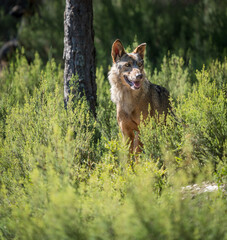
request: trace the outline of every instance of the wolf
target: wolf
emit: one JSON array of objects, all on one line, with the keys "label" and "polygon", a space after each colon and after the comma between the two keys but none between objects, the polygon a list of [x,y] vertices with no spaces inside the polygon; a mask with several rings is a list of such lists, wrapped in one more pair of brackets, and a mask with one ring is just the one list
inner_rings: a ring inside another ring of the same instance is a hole
[{"label": "wolf", "polygon": [[139,127],[141,119],[145,120],[149,116],[156,117],[164,113],[164,120],[170,108],[169,93],[164,87],[151,83],[146,77],[144,69],[144,56],[146,47],[146,43],[143,43],[136,47],[134,51],[130,53],[126,53],[122,43],[118,38],[113,44],[111,53],[113,62],[112,66],[109,72],[108,77],[111,87],[111,100],[116,104],[117,112],[117,120],[123,135],[124,139],[130,141],[130,153],[138,153],[142,151],[142,144],[139,138]]}]

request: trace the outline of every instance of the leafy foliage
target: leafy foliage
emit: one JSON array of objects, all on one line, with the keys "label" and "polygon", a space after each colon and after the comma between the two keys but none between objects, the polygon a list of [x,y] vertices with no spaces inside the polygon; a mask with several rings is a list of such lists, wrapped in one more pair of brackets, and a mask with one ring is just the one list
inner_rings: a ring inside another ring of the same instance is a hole
[{"label": "leafy foliage", "polygon": [[178,1],[168,0],[170,1],[142,0],[120,0],[116,1],[102,0],[96,0],[94,3],[94,23],[96,35],[96,41],[98,52],[98,60],[107,66],[110,52],[105,50],[109,48],[115,39],[119,38],[127,45],[131,43],[135,35],[137,36],[139,43],[146,42],[149,61],[151,61],[153,66],[160,67],[163,58],[169,51],[183,57],[187,64],[190,60],[193,68],[201,68],[204,63],[209,64],[212,58],[216,58],[223,59],[226,55],[226,43],[224,39],[226,39],[226,3],[223,1],[206,0],[192,1]]},{"label": "leafy foliage", "polygon": [[[97,120],[90,115],[86,100],[78,95],[70,97],[67,111],[64,107],[63,98],[63,71],[61,67],[63,47],[63,13],[65,4],[64,0],[43,1],[39,10],[31,17],[24,16],[19,23],[0,9],[0,30],[6,34],[0,37],[0,44],[17,36],[20,43],[23,47],[9,66],[0,72],[0,239],[154,239],[227,239],[226,223],[227,219],[226,187],[227,183],[227,125],[226,36],[226,5],[224,1],[205,0],[193,1],[117,0],[119,1],[97,0],[93,1],[95,39],[97,58],[97,95],[98,99]],[[121,38],[128,51],[132,51],[139,43],[147,42],[146,72],[150,81],[165,87],[171,92],[172,112],[168,117],[166,125],[151,118],[146,119],[140,126],[140,137],[143,143],[143,152],[138,156],[129,156],[127,144],[123,142],[116,119],[116,108],[110,99],[109,85],[106,74],[111,60],[110,53],[111,44],[117,38]],[[211,193],[192,194],[184,191],[182,187],[195,183],[199,185],[204,182],[213,182],[219,186],[219,190]]]},{"label": "leafy foliage", "polygon": [[[85,99],[77,96],[74,104],[70,99],[67,111],[65,110],[63,100],[63,70],[52,60],[44,65],[37,54],[34,61],[30,66],[24,56],[17,57],[15,62],[3,73],[1,93],[0,180],[0,239],[159,239],[225,239],[227,235],[225,228],[227,207],[225,194],[220,190],[216,192],[199,194],[192,199],[190,195],[182,191],[182,187],[188,184],[205,181],[213,181],[220,185],[226,184],[227,178],[226,145],[226,62],[212,62],[209,67],[196,72],[196,84],[192,85],[188,74],[189,70],[176,55],[165,57],[160,71],[156,70],[151,80],[163,84],[174,93],[173,110],[178,121],[170,115],[165,125],[148,118],[141,126],[140,135],[144,145],[143,151],[135,163],[133,157],[128,157],[128,145],[123,143],[116,121],[116,108],[110,100],[109,85],[104,76],[102,68],[97,69],[98,102],[97,119],[93,119]],[[182,91],[177,91],[176,86],[182,86]],[[148,71],[152,70],[148,65]]]},{"label": "leafy foliage", "polygon": [[[125,45],[129,45],[136,35],[139,43],[146,42],[147,46],[148,59],[153,68],[160,67],[164,57],[170,50],[171,53],[182,57],[187,65],[191,60],[191,66],[195,69],[201,69],[204,63],[208,65],[212,60],[217,58],[222,61],[226,56],[226,31],[227,25],[226,5],[225,1],[219,0],[177,1],[171,0],[167,1],[147,0],[94,0],[93,4],[94,14],[94,21],[95,41],[97,56],[97,66],[103,66],[105,71],[111,62],[110,49],[112,44],[115,39],[120,38]],[[26,50],[26,55],[30,60],[34,58],[35,52],[39,52],[41,59],[45,62],[54,57],[57,63],[62,63],[63,43],[63,20],[64,16],[65,0],[54,0],[50,1],[44,0],[42,1],[37,1],[38,8],[35,13],[31,16],[24,15],[21,21],[16,20],[8,14],[9,8],[5,14],[3,8],[4,0],[2,6],[0,3],[0,28],[2,35],[0,38],[0,46],[6,41],[17,37],[20,43]],[[8,3],[12,8],[14,0]]]}]

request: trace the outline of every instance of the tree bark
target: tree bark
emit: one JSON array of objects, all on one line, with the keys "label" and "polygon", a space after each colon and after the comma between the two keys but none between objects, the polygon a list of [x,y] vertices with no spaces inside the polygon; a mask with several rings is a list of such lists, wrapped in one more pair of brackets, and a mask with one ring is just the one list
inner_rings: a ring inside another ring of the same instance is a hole
[{"label": "tree bark", "polygon": [[66,5],[64,19],[64,51],[63,58],[65,59],[64,80],[64,98],[66,108],[69,97],[71,83],[70,82],[72,75],[78,77],[78,85],[77,90],[80,94],[81,97],[85,94],[88,101],[90,105],[91,112],[96,116],[95,110],[97,98],[96,95],[96,91],[97,89],[95,79],[96,70],[95,65],[95,53],[94,40],[93,21],[93,17],[92,0],[66,0]]}]

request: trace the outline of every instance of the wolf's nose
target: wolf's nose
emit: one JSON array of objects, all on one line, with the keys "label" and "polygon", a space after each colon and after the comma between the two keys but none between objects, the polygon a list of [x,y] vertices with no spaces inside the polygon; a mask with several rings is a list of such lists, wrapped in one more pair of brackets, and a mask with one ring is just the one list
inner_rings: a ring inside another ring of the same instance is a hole
[{"label": "wolf's nose", "polygon": [[143,78],[143,74],[139,73],[136,74],[136,79],[142,79]]}]

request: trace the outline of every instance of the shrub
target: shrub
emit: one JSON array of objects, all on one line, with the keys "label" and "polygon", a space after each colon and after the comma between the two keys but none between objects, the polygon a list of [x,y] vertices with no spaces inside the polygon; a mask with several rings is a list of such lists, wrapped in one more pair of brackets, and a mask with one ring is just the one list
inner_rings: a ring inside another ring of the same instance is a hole
[{"label": "shrub", "polygon": [[190,68],[185,66],[183,58],[181,58],[175,55],[170,56],[172,57],[165,57],[163,58],[163,62],[161,65],[161,70],[158,72],[156,68],[153,75],[151,78],[151,82],[163,86],[169,90],[172,98],[176,99],[177,97],[181,97],[188,93],[191,90],[190,87],[191,84],[190,79],[192,77],[190,72]]},{"label": "shrub", "polygon": [[[226,113],[227,106],[226,95],[225,91],[226,87],[226,78],[224,74],[221,75],[219,71],[215,73],[213,65],[207,70],[204,68],[196,73],[198,83],[194,84],[191,92],[178,98],[178,106],[173,108],[177,117],[170,116],[167,120],[167,125],[162,124],[162,120],[158,123],[153,119],[148,119],[145,123],[141,125],[141,138],[144,145],[144,154],[146,159],[151,157],[162,162],[172,159],[171,163],[175,162],[179,164],[187,163],[190,159],[191,163],[188,168],[197,161],[200,166],[213,163],[214,169],[219,161],[226,162],[226,136],[227,128],[226,121],[227,111]],[[224,72],[225,64],[220,65],[216,61],[215,65]],[[218,78],[218,83],[214,80]]]},{"label": "shrub", "polygon": [[[93,119],[85,99],[77,95],[73,104],[71,94],[67,110],[65,110],[63,100],[63,72],[52,60],[43,68],[41,61],[36,65],[29,66],[23,57],[18,59],[12,71],[5,72],[6,80],[1,100],[4,117],[1,121],[0,154],[0,239],[7,239],[205,239],[226,239],[226,193],[220,190],[214,193],[197,194],[192,199],[191,194],[183,191],[182,187],[192,183],[200,183],[207,180],[216,181],[220,185],[226,182],[226,102],[225,93],[226,85],[224,69],[226,65],[217,63],[196,73],[197,82],[187,94],[179,97],[173,104],[173,110],[178,119],[184,119],[185,124],[177,122],[170,114],[165,125],[148,118],[140,127],[140,135],[145,147],[136,164],[129,158],[127,145],[123,141],[116,122],[114,105],[110,100],[108,83],[104,77],[102,69],[97,70],[98,102],[97,120]],[[165,78],[165,70],[156,73],[162,83]],[[184,72],[180,66],[176,71],[172,68],[173,75]],[[7,94],[14,97],[8,101]],[[7,89],[6,84],[15,86]],[[171,64],[167,62],[166,66],[170,69]],[[22,88],[18,91],[20,83]]]}]

